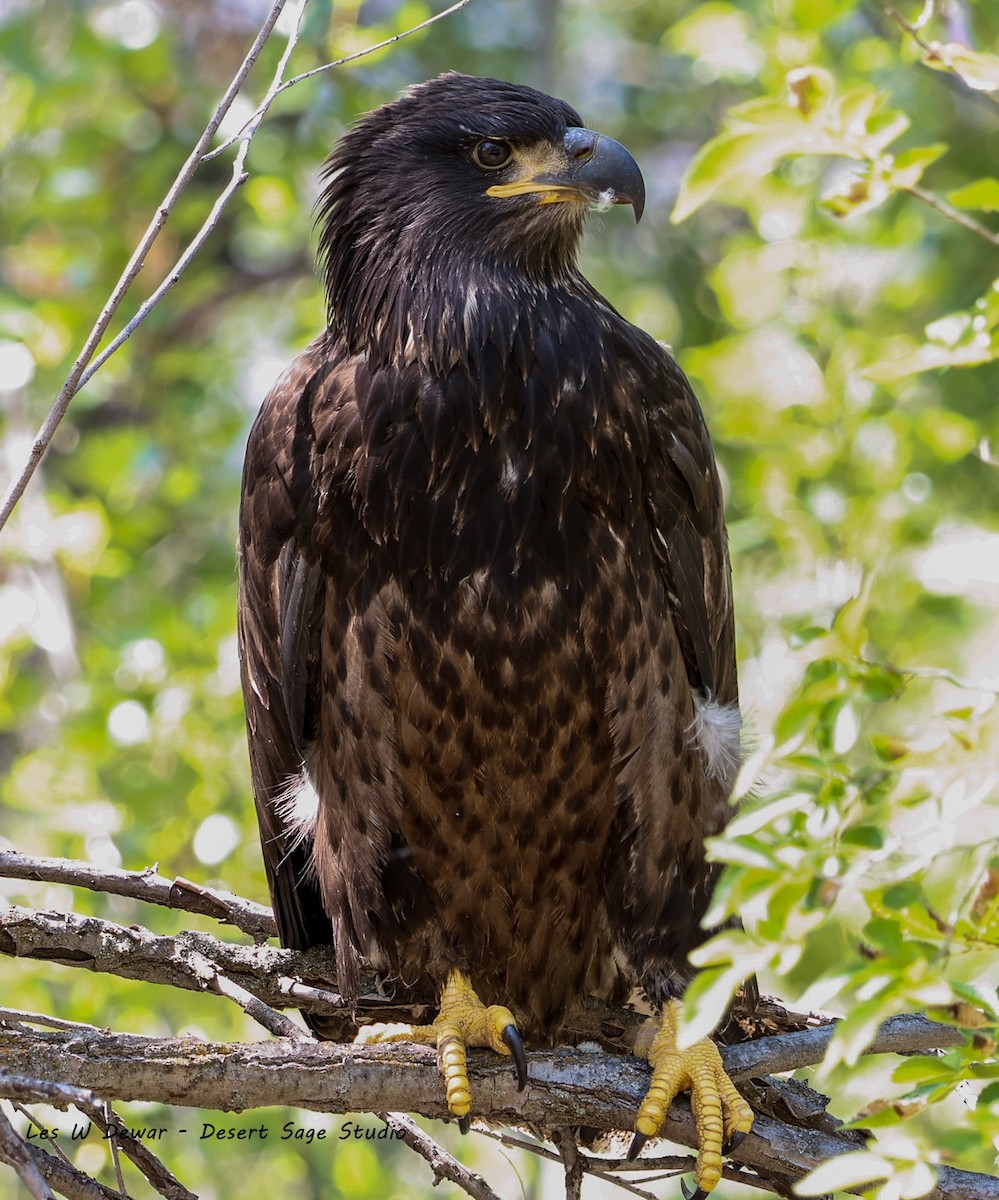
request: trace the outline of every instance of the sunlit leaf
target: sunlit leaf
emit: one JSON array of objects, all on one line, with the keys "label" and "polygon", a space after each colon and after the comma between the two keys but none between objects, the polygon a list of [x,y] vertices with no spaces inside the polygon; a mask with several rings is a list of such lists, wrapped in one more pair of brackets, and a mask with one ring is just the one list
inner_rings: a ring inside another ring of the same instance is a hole
[{"label": "sunlit leaf", "polygon": [[999,56],[973,51],[959,43],[942,43],[934,41],[924,53],[923,60],[930,67],[954,71],[972,89],[988,92],[999,90]]},{"label": "sunlit leaf", "polygon": [[819,1197],[831,1192],[885,1179],[891,1174],[891,1165],[885,1158],[869,1152],[857,1151],[834,1158],[822,1164],[797,1183],[794,1189],[797,1195],[808,1197]]}]

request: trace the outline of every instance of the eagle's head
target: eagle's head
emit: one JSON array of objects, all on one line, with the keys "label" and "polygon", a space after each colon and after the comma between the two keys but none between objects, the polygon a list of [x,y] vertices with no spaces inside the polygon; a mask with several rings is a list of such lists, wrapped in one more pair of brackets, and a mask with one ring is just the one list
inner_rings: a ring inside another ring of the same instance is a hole
[{"label": "eagle's head", "polygon": [[320,251],[332,327],[357,349],[383,330],[398,302],[414,307],[469,284],[502,281],[508,288],[535,287],[566,281],[574,272],[577,247],[587,209],[626,202],[639,218],[644,205],[644,181],[635,160],[620,143],[586,128],[570,105],[531,88],[492,79],[448,73],[411,89],[400,98],[366,115],[342,138],[325,165],[326,186],[319,201]]}]

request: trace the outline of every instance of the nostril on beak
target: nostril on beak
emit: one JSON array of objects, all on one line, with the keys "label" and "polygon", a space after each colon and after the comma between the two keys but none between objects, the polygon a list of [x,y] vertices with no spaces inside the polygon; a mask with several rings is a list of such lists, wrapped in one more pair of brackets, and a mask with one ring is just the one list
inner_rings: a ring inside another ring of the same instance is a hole
[{"label": "nostril on beak", "polygon": [[568,130],[564,139],[564,148],[574,163],[582,163],[591,157],[599,139],[599,135],[587,129],[574,127]]}]

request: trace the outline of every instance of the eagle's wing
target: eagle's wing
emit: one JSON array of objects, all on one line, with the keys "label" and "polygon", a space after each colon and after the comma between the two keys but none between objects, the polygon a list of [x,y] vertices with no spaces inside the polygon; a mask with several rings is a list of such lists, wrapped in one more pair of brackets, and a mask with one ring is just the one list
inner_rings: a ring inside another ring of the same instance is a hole
[{"label": "eagle's wing", "polygon": [[672,358],[647,336],[631,329],[625,349],[617,403],[641,438],[642,513],[620,573],[623,593],[637,596],[618,655],[621,666],[610,675],[608,699],[618,758],[618,817],[606,863],[605,894],[610,920],[643,985],[657,1003],[682,990],[687,952],[703,938],[699,923],[708,903],[714,875],[704,856],[704,839],[721,831],[729,815],[729,797],[738,761],[738,716],[733,607],[722,492],[708,433],[690,385]]},{"label": "eagle's wing", "polygon": [[670,357],[661,355],[661,401],[649,410],[650,452],[646,470],[646,502],[655,537],[655,547],[689,681],[706,699],[722,706],[737,704],[737,688],[733,600],[722,492],[711,441],[698,403],[684,374]]},{"label": "eagle's wing", "polygon": [[313,520],[311,397],[319,370],[318,356],[311,350],[298,359],[269,394],[251,433],[245,460],[240,525],[238,627],[254,796],[258,813],[264,859],[282,945],[301,949],[329,939],[329,926],[311,866],[311,842],[294,822],[295,793],[301,790],[308,746],[315,734],[318,705],[318,646],[323,589],[322,574],[308,543]]}]

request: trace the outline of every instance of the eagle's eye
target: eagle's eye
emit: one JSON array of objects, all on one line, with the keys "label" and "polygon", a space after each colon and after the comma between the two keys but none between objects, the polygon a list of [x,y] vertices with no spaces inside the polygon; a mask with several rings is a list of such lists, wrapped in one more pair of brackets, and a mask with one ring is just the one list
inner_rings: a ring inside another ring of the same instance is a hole
[{"label": "eagle's eye", "polygon": [[480,142],[474,147],[473,156],[477,164],[487,169],[497,169],[507,164],[512,156],[512,149],[507,143],[488,139]]}]

